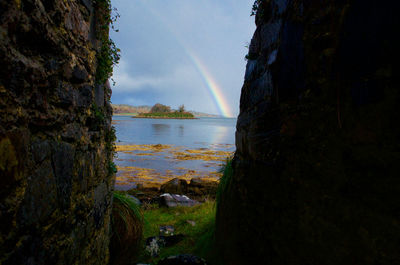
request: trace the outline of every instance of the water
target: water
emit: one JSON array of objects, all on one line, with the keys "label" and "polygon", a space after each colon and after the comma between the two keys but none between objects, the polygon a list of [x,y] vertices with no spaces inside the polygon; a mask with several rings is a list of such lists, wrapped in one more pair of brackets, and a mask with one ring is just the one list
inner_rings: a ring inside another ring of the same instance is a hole
[{"label": "water", "polygon": [[228,118],[204,118],[188,120],[166,119],[138,119],[127,116],[114,116],[113,121],[116,131],[118,151],[115,161],[118,168],[116,189],[128,189],[139,183],[146,184],[160,184],[174,177],[189,179],[196,177],[214,179],[219,178],[218,170],[222,164],[235,150],[234,139],[236,119]]}]

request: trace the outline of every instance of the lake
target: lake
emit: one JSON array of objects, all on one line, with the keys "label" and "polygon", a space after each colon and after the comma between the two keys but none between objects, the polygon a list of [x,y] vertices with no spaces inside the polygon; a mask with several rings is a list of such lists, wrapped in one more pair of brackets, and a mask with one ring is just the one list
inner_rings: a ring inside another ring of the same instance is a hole
[{"label": "lake", "polygon": [[157,186],[175,177],[186,179],[197,178],[216,180],[221,176],[219,170],[228,157],[232,155],[235,149],[235,134],[236,118],[205,118],[185,120],[171,119],[140,119],[129,116],[113,116],[113,124],[116,130],[117,142],[117,156],[114,161],[118,169],[116,181],[116,189],[124,190],[132,188],[139,184],[146,186]]}]

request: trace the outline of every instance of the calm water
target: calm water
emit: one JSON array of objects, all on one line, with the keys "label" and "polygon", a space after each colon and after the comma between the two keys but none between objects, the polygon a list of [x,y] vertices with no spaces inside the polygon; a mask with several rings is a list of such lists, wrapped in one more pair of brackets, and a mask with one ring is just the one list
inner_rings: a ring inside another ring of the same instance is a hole
[{"label": "calm water", "polygon": [[[235,151],[234,139],[236,119],[228,118],[203,118],[191,120],[159,119],[136,119],[129,116],[114,116],[113,121],[116,131],[117,141],[117,145],[153,145],[158,144],[169,145],[183,152],[190,150]],[[181,175],[188,179],[188,172],[192,172],[193,177],[206,177],[220,168],[222,162],[198,159],[180,160],[174,158],[175,153],[169,151],[153,153],[142,151],[138,152],[118,152],[115,162],[119,169],[117,176],[116,188],[125,189],[133,187],[139,182],[156,180],[159,182]],[[143,174],[142,171],[147,169],[152,170],[153,174]],[[136,170],[132,170],[133,167],[142,169],[141,173]],[[141,174],[144,178],[134,177]]]},{"label": "calm water", "polygon": [[234,144],[234,139],[236,119],[230,118],[204,118],[189,120],[161,119],[135,119],[128,116],[113,116],[114,125],[116,129],[117,140],[118,144],[162,144],[181,145],[191,148],[195,148],[209,146],[213,144]]}]

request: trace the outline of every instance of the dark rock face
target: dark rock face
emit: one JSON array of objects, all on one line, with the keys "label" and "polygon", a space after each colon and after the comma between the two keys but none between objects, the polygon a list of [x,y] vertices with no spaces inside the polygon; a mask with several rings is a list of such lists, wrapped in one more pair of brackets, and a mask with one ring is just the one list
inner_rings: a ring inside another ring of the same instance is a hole
[{"label": "dark rock face", "polygon": [[396,12],[400,5],[396,2],[355,1],[272,0],[262,2],[256,18],[257,27],[250,45],[236,133],[236,152],[233,163],[234,175],[228,182],[218,208],[217,221],[217,237],[227,264],[400,264],[399,244],[400,240],[400,177],[400,104],[399,83],[393,72],[399,53],[400,44],[394,33],[400,24]]},{"label": "dark rock face", "polygon": [[109,232],[113,176],[108,167],[112,160],[111,139],[111,108],[109,104],[110,88],[108,84],[100,85],[96,82],[96,59],[101,43],[96,37],[101,26],[98,17],[108,11],[96,7],[91,0],[0,1],[0,212],[0,264],[106,264],[108,260]]}]

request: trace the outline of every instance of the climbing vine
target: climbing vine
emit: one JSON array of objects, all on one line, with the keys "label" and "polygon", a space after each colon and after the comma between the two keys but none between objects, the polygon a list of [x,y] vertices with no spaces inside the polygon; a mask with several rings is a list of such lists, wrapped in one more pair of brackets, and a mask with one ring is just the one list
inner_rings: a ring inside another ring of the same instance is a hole
[{"label": "climbing vine", "polygon": [[[120,57],[120,49],[116,46],[114,42],[109,36],[109,32],[110,26],[114,31],[119,32],[115,28],[115,24],[116,20],[120,17],[115,8],[113,10],[111,4],[111,0],[96,0],[95,3],[98,11],[97,20],[100,25],[97,30],[97,37],[101,42],[101,49],[97,57],[96,84],[104,84],[112,76],[113,70],[114,65],[118,64]],[[112,11],[115,11],[115,16],[112,15]]]},{"label": "climbing vine", "polygon": [[253,4],[251,12],[251,16],[252,16],[256,15],[261,2],[261,0],[255,0],[254,4]]}]

